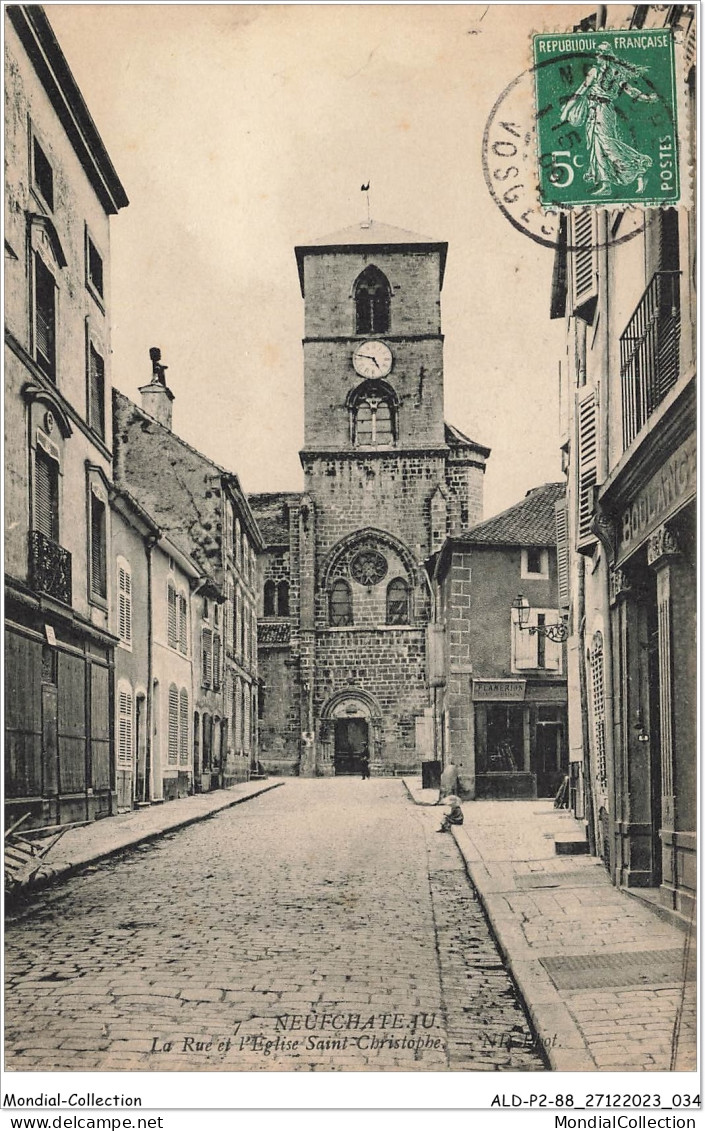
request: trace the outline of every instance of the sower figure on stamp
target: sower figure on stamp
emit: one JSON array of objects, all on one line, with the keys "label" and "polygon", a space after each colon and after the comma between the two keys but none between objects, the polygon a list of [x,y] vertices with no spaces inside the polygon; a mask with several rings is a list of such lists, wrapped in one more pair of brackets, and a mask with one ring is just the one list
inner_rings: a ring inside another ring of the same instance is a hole
[{"label": "sower figure on stamp", "polygon": [[588,73],[584,81],[565,105],[560,118],[575,126],[585,126],[589,163],[583,179],[596,186],[593,196],[608,196],[613,186],[625,186],[637,181],[636,193],[643,193],[645,188],[645,175],[653,164],[651,156],[639,152],[621,139],[615,104],[622,91],[635,101],[652,102],[657,100],[657,94],[641,92],[628,80],[638,78],[647,69],[616,58],[609,43],[598,44],[596,64]]},{"label": "sower figure on stamp", "polygon": [[449,832],[453,825],[463,825],[464,818],[459,797],[454,794],[450,794],[446,799],[446,803],[448,808],[442,819],[441,824],[437,832]]}]

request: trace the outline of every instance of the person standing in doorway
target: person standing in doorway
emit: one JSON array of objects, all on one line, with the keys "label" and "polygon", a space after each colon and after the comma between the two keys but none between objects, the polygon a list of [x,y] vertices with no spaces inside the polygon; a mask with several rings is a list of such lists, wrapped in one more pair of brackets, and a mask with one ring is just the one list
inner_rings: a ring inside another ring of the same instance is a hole
[{"label": "person standing in doorway", "polygon": [[368,751],[364,750],[361,755],[361,768],[362,772],[361,774],[362,780],[370,779],[370,760]]}]

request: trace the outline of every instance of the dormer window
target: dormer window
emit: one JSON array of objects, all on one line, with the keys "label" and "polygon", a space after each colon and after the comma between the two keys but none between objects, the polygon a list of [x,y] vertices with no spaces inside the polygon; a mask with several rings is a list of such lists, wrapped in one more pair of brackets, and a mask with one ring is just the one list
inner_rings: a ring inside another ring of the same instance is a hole
[{"label": "dormer window", "polygon": [[390,306],[391,288],[385,275],[376,267],[371,265],[365,269],[357,279],[353,290],[355,305],[355,333],[360,334],[383,333],[390,329]]}]

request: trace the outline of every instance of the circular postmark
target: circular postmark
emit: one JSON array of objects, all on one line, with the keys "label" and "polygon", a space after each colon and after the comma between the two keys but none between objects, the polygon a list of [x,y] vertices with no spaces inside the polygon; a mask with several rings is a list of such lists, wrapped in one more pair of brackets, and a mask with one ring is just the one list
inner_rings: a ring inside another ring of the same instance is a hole
[{"label": "circular postmark", "polygon": [[[604,238],[593,242],[592,248],[613,247],[632,239],[644,231],[654,218],[638,204],[624,206],[605,198],[564,207],[542,205],[539,198],[538,164],[541,159],[551,180],[564,176],[564,166],[550,153],[540,159],[537,137],[537,119],[555,109],[551,106],[535,107],[535,78],[537,70],[549,64],[541,62],[517,75],[501,93],[493,106],[484,129],[482,145],[482,168],[487,187],[494,202],[511,225],[541,246],[554,249],[562,245],[566,251],[579,250],[570,244],[566,219],[571,211],[609,212],[609,221]],[[565,122],[557,136],[556,147],[567,158],[579,163],[572,155],[581,140],[572,122]],[[566,68],[587,71],[595,58],[583,52],[572,52],[551,61],[553,66],[558,62]],[[627,117],[623,116],[622,126],[633,136]]]}]

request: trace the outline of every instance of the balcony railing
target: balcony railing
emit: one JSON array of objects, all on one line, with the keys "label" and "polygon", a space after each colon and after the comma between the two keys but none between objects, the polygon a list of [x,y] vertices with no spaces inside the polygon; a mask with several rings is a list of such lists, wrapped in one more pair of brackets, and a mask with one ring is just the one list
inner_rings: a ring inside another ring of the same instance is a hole
[{"label": "balcony railing", "polygon": [[654,275],[620,340],[623,423],[623,444],[626,449],[678,379],[679,375],[680,321],[679,272],[662,271]]},{"label": "balcony railing", "polygon": [[29,533],[30,584],[36,592],[47,594],[68,605],[72,604],[72,562],[71,553],[38,531],[34,530]]}]

